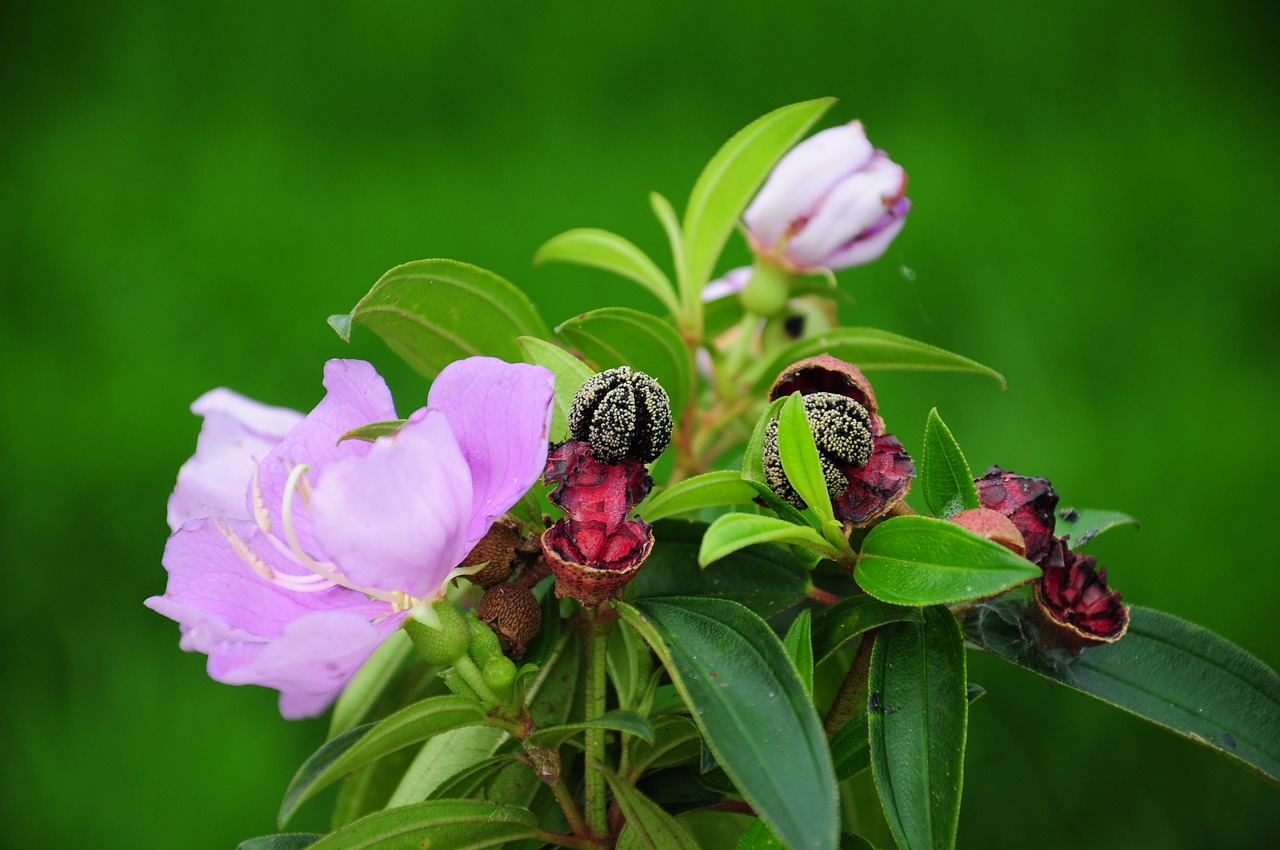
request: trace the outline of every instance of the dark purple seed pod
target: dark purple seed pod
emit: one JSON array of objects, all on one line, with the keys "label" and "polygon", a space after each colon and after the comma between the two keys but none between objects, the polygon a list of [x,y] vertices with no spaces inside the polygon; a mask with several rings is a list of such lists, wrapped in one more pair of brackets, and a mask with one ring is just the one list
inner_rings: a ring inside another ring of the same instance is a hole
[{"label": "dark purple seed pod", "polygon": [[[838,499],[849,487],[849,479],[844,469],[851,467],[865,467],[874,448],[870,416],[864,407],[846,396],[828,392],[816,392],[803,396],[805,412],[814,436],[828,492],[832,499]],[[778,423],[772,420],[766,427],[762,461],[763,471],[769,487],[781,498],[799,509],[807,506],[787,478],[782,465],[778,444]]]},{"label": "dark purple seed pod", "polygon": [[615,464],[630,456],[644,463],[654,461],[669,444],[673,426],[669,397],[664,389],[650,375],[622,366],[596,374],[588,379],[576,393],[568,417],[568,424],[572,438],[589,443],[593,457],[602,463]]}]

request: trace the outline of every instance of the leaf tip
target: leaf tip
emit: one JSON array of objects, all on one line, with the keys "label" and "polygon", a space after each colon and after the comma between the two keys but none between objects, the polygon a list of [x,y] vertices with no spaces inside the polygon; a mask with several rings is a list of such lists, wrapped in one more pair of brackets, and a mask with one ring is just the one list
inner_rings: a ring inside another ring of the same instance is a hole
[{"label": "leaf tip", "polygon": [[352,314],[349,313],[345,314],[335,314],[328,317],[327,322],[334,330],[344,342],[350,342],[350,336],[352,324]]}]

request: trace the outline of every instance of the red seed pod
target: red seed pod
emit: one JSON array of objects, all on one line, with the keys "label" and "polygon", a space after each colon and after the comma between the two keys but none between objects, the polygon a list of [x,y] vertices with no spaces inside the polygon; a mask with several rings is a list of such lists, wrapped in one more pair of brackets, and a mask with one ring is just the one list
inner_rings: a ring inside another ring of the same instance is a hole
[{"label": "red seed pod", "polygon": [[1121,603],[1121,594],[1108,588],[1105,568],[1097,568],[1096,558],[1072,552],[1064,538],[1054,538],[1042,565],[1045,574],[1033,584],[1035,603],[1028,612],[1040,627],[1041,642],[1047,647],[1062,647],[1076,654],[1083,648],[1117,641],[1125,634],[1129,620],[1129,608]]},{"label": "red seed pod", "polygon": [[557,597],[571,596],[585,606],[595,606],[618,596],[625,584],[634,578],[651,551],[654,541],[651,525],[640,520],[626,520],[609,532],[602,522],[560,519],[542,535],[542,544],[546,561],[555,575]]},{"label": "red seed pod", "polygon": [[1055,527],[1055,510],[1059,498],[1048,479],[1020,475],[992,465],[985,475],[974,481],[982,506],[995,510],[1010,518],[1021,533],[1025,542],[1027,559],[1042,566],[1050,551]]}]

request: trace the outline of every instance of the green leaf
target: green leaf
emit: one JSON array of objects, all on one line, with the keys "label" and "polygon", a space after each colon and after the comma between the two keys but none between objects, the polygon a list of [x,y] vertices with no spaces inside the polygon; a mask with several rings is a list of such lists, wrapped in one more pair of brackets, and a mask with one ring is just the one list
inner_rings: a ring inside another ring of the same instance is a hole
[{"label": "green leaf", "polygon": [[770,403],[757,420],[744,452],[742,468],[742,478],[767,488],[767,480],[763,471],[763,450],[767,426],[769,422],[777,418],[782,406],[787,402],[788,398],[779,398]]},{"label": "green leaf", "polygon": [[692,850],[699,845],[675,818],[634,787],[610,772],[605,772],[605,777],[626,820],[626,824],[617,846],[624,848],[643,848],[647,850]]},{"label": "green leaf", "polygon": [[404,424],[408,420],[399,419],[375,422],[350,430],[337,439],[339,443],[352,439],[358,439],[364,441],[372,442],[381,437],[396,433]]},{"label": "green leaf", "polygon": [[652,656],[643,640],[626,623],[621,623],[609,632],[606,660],[607,673],[614,686],[619,706],[624,709],[634,710],[638,706],[653,672]]},{"label": "green leaf", "polygon": [[414,650],[406,632],[399,628],[386,640],[378,648],[360,668],[340,694],[333,708],[328,735],[330,739],[362,723],[370,716],[379,700],[393,681],[414,656]]},{"label": "green leaf", "polygon": [[649,375],[661,384],[670,397],[673,418],[677,423],[691,392],[693,377],[693,363],[690,353],[678,331],[668,322],[646,313],[626,308],[603,308],[579,315],[562,323],[557,330],[565,339],[599,370],[625,365]]},{"label": "green leaf", "polygon": [[347,317],[331,317],[330,322],[345,340],[349,339],[351,321],[371,329],[419,373],[432,378],[448,363],[473,355],[490,355],[512,362],[520,360],[520,352],[514,340],[520,336],[549,337],[548,330],[528,298],[512,284],[489,271],[453,260],[436,259],[416,261],[395,267],[384,274]]},{"label": "green leaf", "polygon": [[776,163],[835,102],[833,98],[823,98],[782,107],[756,120],[730,138],[711,159],[694,185],[684,217],[682,229],[685,249],[684,302],[701,297],[701,289],[708,281],[723,248],[739,217]]},{"label": "green leaf", "polygon": [[701,750],[701,737],[692,721],[687,716],[658,716],[653,722],[654,738],[652,744],[638,739],[634,746],[632,779],[638,778],[644,771],[688,763],[698,758]]},{"label": "green leaf", "polygon": [[481,703],[450,695],[433,697],[406,707],[379,722],[350,729],[329,741],[304,762],[295,775],[286,792],[279,815],[279,825],[283,826],[302,803],[323,788],[359,767],[406,746],[416,743],[446,730],[482,723],[488,711]]},{"label": "green leaf", "polygon": [[524,362],[545,367],[555,375],[555,389],[550,437],[554,442],[568,437],[568,415],[575,395],[584,382],[594,374],[590,367],[558,345],[533,337],[524,336],[516,338],[516,342],[522,354]]},{"label": "green leaf", "polygon": [[441,796],[435,793],[443,784],[472,767],[476,763],[492,758],[509,736],[501,729],[485,726],[469,726],[442,732],[427,740],[405,771],[387,803],[387,807],[406,805]]},{"label": "green leaf", "polygon": [[736,850],[784,850],[783,846],[777,837],[763,820],[756,819],[739,840]]},{"label": "green leaf", "polygon": [[637,599],[672,596],[704,596],[733,600],[762,617],[768,617],[805,599],[813,585],[809,573],[785,547],[769,544],[756,545],[741,549],[703,568],[699,567],[699,548],[708,528],[707,524],[665,519],[654,525],[654,535],[662,543],[655,547],[633,583]]},{"label": "green leaf", "polygon": [[683,480],[668,488],[654,492],[636,508],[635,514],[650,522],[667,517],[711,507],[751,503],[757,496],[757,490],[752,484],[744,480],[734,469],[707,473]]},{"label": "green leaf", "polygon": [[237,845],[237,850],[303,850],[315,844],[324,835],[315,833],[291,833],[258,837],[247,840]]},{"label": "green leaf", "polygon": [[938,414],[937,409],[932,408],[927,418],[921,462],[920,477],[927,506],[932,514],[943,519],[948,519],[964,510],[981,507],[972,475],[966,460],[951,432]]},{"label": "green leaf", "polygon": [[977,362],[934,346],[874,328],[859,327],[855,328],[837,328],[822,334],[800,340],[784,349],[769,361],[762,361],[753,376],[754,390],[764,392],[782,370],[798,360],[825,353],[855,364],[863,371],[888,370],[953,371],[982,374],[994,378],[1003,388],[1007,385],[1001,374]]},{"label": "green leaf", "polygon": [[968,707],[963,642],[958,624],[948,610],[939,606],[925,609],[922,621],[888,624],[877,633],[869,672],[868,723],[872,771],[890,828],[901,850],[954,848],[959,816]]},{"label": "green leaf", "polygon": [[1033,580],[1042,573],[1037,566],[1000,545],[947,521],[921,516],[902,516],[890,519],[876,526],[865,538],[855,572],[858,583],[867,593],[881,600],[899,605],[920,606],[954,603],[988,597]]},{"label": "green leaf", "polygon": [[[525,699],[533,719],[538,726],[550,726],[566,722],[572,713],[583,662],[583,646],[580,633],[577,629],[564,629],[550,661],[543,665],[525,687]],[[554,617],[559,618],[558,609]]]},{"label": "green leaf", "polygon": [[1010,605],[983,606],[965,622],[972,640],[1007,660],[1136,715],[1217,752],[1280,785],[1280,676],[1261,661],[1213,632],[1169,614],[1135,606],[1131,608],[1128,632],[1116,643],[1084,649],[1074,658],[1060,650],[1043,651],[1035,629],[1020,616],[1025,599],[1014,608]]},{"label": "green leaf", "polygon": [[841,726],[831,738],[830,747],[837,781],[841,782],[859,773],[870,766],[870,754],[868,738],[868,719],[864,712],[850,719]]},{"label": "green leaf", "polygon": [[754,514],[730,513],[718,517],[707,530],[703,538],[698,558],[700,564],[707,565],[731,553],[752,545],[769,542],[794,544],[814,551],[826,558],[836,559],[840,554],[817,532],[809,525],[797,525],[782,519]]},{"label": "green leaf", "polygon": [[714,756],[750,805],[777,833],[787,846],[830,850],[835,847],[839,817],[834,773],[822,726],[797,672],[775,634],[763,620],[738,604],[726,600],[693,597],[638,600],[634,607],[620,603],[622,616],[646,639],[665,665]]},{"label": "green leaf", "polygon": [[840,850],[876,850],[873,844],[866,839],[858,835],[850,833],[841,833]]},{"label": "green leaf", "polygon": [[835,518],[817,447],[800,393],[796,392],[790,395],[779,412],[778,425],[778,447],[783,469],[791,485],[824,525]]},{"label": "green leaf", "polygon": [[468,800],[433,800],[391,809],[367,816],[311,845],[314,850],[401,850],[408,847],[430,847],[434,850],[479,850],[533,837],[537,834],[535,817],[528,810],[515,806]]},{"label": "green leaf", "polygon": [[562,233],[545,243],[534,255],[534,264],[548,261],[568,262],[603,269],[633,281],[652,293],[674,315],[679,315],[680,305],[671,282],[647,254],[627,239],[608,231],[592,228],[581,228]]},{"label": "green leaf", "polygon": [[533,737],[549,736],[558,741],[565,740],[577,731],[596,728],[623,732],[650,742],[654,741],[654,732],[646,718],[633,711],[614,710],[592,720],[561,724],[540,728],[533,733]]},{"label": "green leaf", "polygon": [[813,679],[814,657],[811,633],[811,613],[803,609],[790,626],[783,640],[783,646],[795,666],[807,693],[811,698],[813,694]]},{"label": "green leaf", "polygon": [[892,622],[907,621],[920,621],[920,609],[887,603],[865,594],[847,597],[818,614],[813,625],[813,645],[817,664],[824,662],[856,637],[870,630]]},{"label": "green leaf", "polygon": [[1138,520],[1124,513],[1089,509],[1063,508],[1058,510],[1055,525],[1055,533],[1059,536],[1070,536],[1070,547],[1077,552],[1100,534],[1113,528],[1130,525],[1136,529],[1140,528]]}]

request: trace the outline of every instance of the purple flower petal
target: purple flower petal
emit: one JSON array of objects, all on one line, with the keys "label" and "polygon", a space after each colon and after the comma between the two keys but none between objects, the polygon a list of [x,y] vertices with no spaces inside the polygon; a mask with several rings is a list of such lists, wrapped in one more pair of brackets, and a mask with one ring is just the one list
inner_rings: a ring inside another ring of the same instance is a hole
[{"label": "purple flower petal", "polygon": [[840,179],[861,169],[872,156],[873,149],[860,122],[854,122],[822,131],[797,145],[779,161],[762,188],[744,214],[744,220],[761,249],[767,252],[775,247],[779,239],[787,235],[797,219],[809,215]]},{"label": "purple flower petal", "polygon": [[321,471],[311,499],[312,524],[322,549],[354,585],[426,597],[437,593],[450,570],[459,563],[471,548],[466,534],[473,500],[472,476],[444,412],[425,408],[415,413],[396,434],[378,439],[365,454],[336,460]]},{"label": "purple flower petal", "polygon": [[[328,394],[318,404],[258,465],[260,490],[274,531],[279,535],[282,525],[281,507],[287,479],[292,468],[302,464],[312,465],[307,480],[314,485],[318,469],[341,458],[367,454],[372,445],[366,441],[353,439],[339,443],[340,437],[352,429],[375,422],[397,418],[389,390],[383,380],[368,362],[336,359],[325,363],[324,384]],[[300,499],[295,499],[292,519],[298,539],[304,550],[316,554],[318,548],[311,533],[311,519],[302,507]]]},{"label": "purple flower petal", "polygon": [[872,262],[881,257],[905,225],[905,218],[911,207],[909,199],[903,197],[873,226],[827,258],[828,267],[834,269],[847,268]]},{"label": "purple flower petal", "polygon": [[702,289],[701,297],[704,302],[709,302],[741,292],[750,280],[753,272],[753,266],[743,266],[729,271],[722,276],[706,284]]},{"label": "purple flower petal", "polygon": [[878,153],[862,170],[843,179],[836,185],[797,234],[787,243],[786,256],[797,266],[803,268],[830,267],[829,257],[864,231],[877,223],[902,194],[906,178],[904,169]]},{"label": "purple flower petal", "polygon": [[264,458],[289,430],[303,418],[302,414],[289,409],[264,405],[224,388],[219,388],[204,394],[191,405],[191,411],[204,419],[194,455],[180,469],[175,489],[168,502],[167,517],[170,528],[175,531],[189,520],[212,515],[246,520],[245,496],[255,461]]},{"label": "purple flower petal", "polygon": [[554,389],[554,375],[543,367],[524,364],[509,364],[492,357],[473,357],[451,363],[436,377],[428,396],[428,408],[444,412],[470,469],[473,484],[470,520],[466,532],[468,549],[486,533],[493,521],[510,509],[537,480],[546,462]]}]

